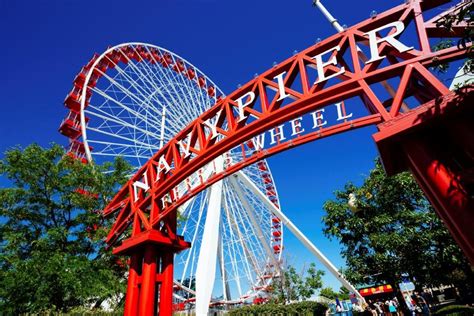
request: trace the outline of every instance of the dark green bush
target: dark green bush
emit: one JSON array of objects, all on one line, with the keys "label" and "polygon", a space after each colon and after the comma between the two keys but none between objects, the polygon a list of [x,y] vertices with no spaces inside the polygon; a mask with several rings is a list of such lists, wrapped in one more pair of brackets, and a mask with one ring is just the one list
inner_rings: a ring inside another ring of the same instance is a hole
[{"label": "dark green bush", "polygon": [[452,305],[445,307],[438,310],[433,314],[436,315],[454,315],[465,316],[463,315],[469,316],[474,315],[474,308],[472,307],[467,306],[463,305]]},{"label": "dark green bush", "polygon": [[237,316],[264,315],[280,315],[284,316],[289,315],[325,315],[325,311],[327,310],[327,306],[320,303],[309,301],[294,303],[286,305],[277,304],[271,303],[259,305],[254,305],[246,306],[230,311],[229,315],[233,316]]}]

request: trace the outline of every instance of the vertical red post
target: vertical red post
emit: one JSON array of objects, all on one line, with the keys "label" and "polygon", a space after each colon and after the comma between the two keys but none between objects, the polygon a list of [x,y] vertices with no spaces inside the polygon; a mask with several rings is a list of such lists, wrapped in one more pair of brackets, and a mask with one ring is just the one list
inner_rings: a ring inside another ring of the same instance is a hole
[{"label": "vertical red post", "polygon": [[160,294],[159,315],[172,315],[172,309],[173,301],[172,303],[173,285],[173,253],[166,253],[162,255],[162,268],[161,273],[162,277],[162,281],[160,289]]},{"label": "vertical red post", "polygon": [[155,297],[157,258],[156,246],[148,243],[145,247],[143,263],[142,272],[142,280],[140,293],[139,312],[139,316],[153,316],[155,308]]},{"label": "vertical red post", "polygon": [[133,316],[137,315],[138,309],[138,305],[139,289],[138,284],[139,274],[139,270],[141,262],[141,258],[140,254],[134,253],[131,257],[127,289],[124,313],[125,316]]},{"label": "vertical red post", "polygon": [[[166,252],[161,255],[161,279],[160,294],[159,315],[172,315],[173,299],[172,301],[173,289],[173,268],[174,254],[171,252]],[[173,238],[176,238],[177,219],[177,215],[176,210],[168,214],[167,221],[168,226],[167,229],[168,234]]]},{"label": "vertical red post", "polygon": [[474,264],[474,230],[471,225],[474,223],[474,206],[472,200],[464,189],[455,175],[441,161],[437,159],[438,155],[430,148],[428,140],[413,136],[405,138],[403,145],[409,167],[421,187],[434,207],[436,211],[447,227],[451,234],[472,264]]}]

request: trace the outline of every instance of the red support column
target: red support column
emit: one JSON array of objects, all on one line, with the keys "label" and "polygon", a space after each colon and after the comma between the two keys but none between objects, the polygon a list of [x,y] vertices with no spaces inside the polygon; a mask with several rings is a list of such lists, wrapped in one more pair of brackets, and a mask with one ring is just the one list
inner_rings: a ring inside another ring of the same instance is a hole
[{"label": "red support column", "polygon": [[[173,268],[174,254],[171,252],[166,252],[161,255],[161,271],[160,269],[161,276],[160,297],[159,312],[160,316],[165,315],[172,315],[173,309],[173,302],[172,298],[173,294]],[[176,211],[171,212],[167,218],[167,231],[171,238],[176,238],[177,219],[177,215]]]},{"label": "red support column", "polygon": [[131,256],[130,266],[128,280],[125,305],[124,312],[124,316],[133,316],[137,315],[138,311],[138,305],[139,289],[138,285],[139,273],[138,273],[141,262],[141,256],[136,253]]},{"label": "red support column", "polygon": [[[474,131],[473,124],[474,112],[472,106],[474,98],[473,88],[469,87],[456,93],[445,94],[445,88],[437,87],[438,92],[445,95],[441,98],[432,100],[420,106],[415,110],[399,115],[391,121],[379,125],[379,132],[373,135],[376,142],[386,171],[390,175],[410,169],[415,178],[456,242],[465,254],[470,263],[474,265],[474,230],[472,225],[474,221],[474,150],[473,139]],[[420,72],[427,80],[431,81],[430,75]]]},{"label": "red support column", "polygon": [[437,159],[438,155],[431,150],[427,139],[422,139],[413,135],[410,137],[406,137],[402,145],[406,155],[408,164],[414,176],[448,229],[471,263],[474,264],[474,230],[472,225],[474,222],[474,209],[473,200],[469,196],[460,183],[458,178],[441,162]]},{"label": "red support column", "polygon": [[124,314],[127,316],[152,316],[157,314],[157,308],[160,316],[171,316],[173,308],[173,266],[174,254],[190,247],[190,243],[183,240],[182,236],[176,236],[176,215],[174,212],[166,221],[167,230],[162,231],[154,230],[145,231],[130,238],[122,242],[120,246],[114,249],[114,254],[119,255],[131,255],[131,261]]},{"label": "red support column", "polygon": [[145,246],[143,263],[142,272],[141,288],[140,292],[139,313],[140,316],[153,316],[155,308],[155,293],[156,285],[157,261],[157,257],[156,246],[151,244]]},{"label": "red support column", "polygon": [[173,260],[174,258],[173,253],[166,253],[162,255],[162,269],[161,271],[162,281],[160,289],[160,294],[159,315],[172,315],[172,308],[173,304],[172,300],[173,288]]}]

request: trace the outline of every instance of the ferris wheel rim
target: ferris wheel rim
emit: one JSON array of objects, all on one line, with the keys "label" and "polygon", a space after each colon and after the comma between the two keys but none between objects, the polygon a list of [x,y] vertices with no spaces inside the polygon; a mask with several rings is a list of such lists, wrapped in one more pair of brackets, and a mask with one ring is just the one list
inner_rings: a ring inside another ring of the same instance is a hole
[{"label": "ferris wheel rim", "polygon": [[177,54],[176,54],[169,50],[159,46],[153,44],[141,42],[127,42],[125,43],[121,43],[109,48],[99,55],[89,69],[84,82],[84,87],[81,92],[80,113],[81,130],[84,147],[86,158],[90,163],[93,163],[92,155],[88,144],[86,122],[85,110],[86,106],[86,98],[88,87],[89,82],[94,70],[100,61],[109,53],[119,48],[133,45],[134,46],[146,46],[155,48],[177,57],[181,60],[190,65],[209,81],[216,89],[221,95],[225,95],[219,87],[197,67],[193,64],[184,58]]}]

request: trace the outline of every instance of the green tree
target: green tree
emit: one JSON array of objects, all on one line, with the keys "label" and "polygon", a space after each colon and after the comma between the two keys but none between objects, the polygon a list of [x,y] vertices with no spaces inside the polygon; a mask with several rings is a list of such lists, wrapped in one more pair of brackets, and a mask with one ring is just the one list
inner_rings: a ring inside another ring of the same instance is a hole
[{"label": "green tree", "polygon": [[112,163],[97,165],[84,164],[66,154],[58,144],[46,149],[34,144],[22,150],[18,148],[7,151],[0,163],[0,173],[5,179],[8,187],[0,189],[0,310],[7,314],[31,313],[43,311],[66,311],[77,306],[92,305],[124,291],[124,266],[117,263],[119,259],[106,250],[103,240],[107,232],[108,221],[103,219],[99,212],[113,195],[118,185],[124,183],[130,168],[121,158]]},{"label": "green tree", "polygon": [[274,296],[277,301],[283,303],[288,303],[292,301],[297,301],[307,299],[313,295],[316,291],[322,287],[322,276],[324,275],[324,271],[316,269],[316,265],[312,262],[308,269],[299,274],[293,266],[289,266],[283,271],[284,278],[274,281],[273,288],[274,286]]},{"label": "green tree", "polygon": [[461,289],[467,291],[470,284],[474,284],[473,273],[468,262],[426,199],[411,175],[405,172],[391,177],[387,177],[379,161],[360,187],[348,182],[343,190],[335,192],[335,199],[325,202],[324,207],[327,214],[323,217],[324,234],[330,238],[337,238],[342,246],[342,254],[346,261],[348,270],[347,279],[356,284],[388,282],[394,285],[400,281],[402,275],[407,274],[419,286],[433,286],[456,283]]},{"label": "green tree", "polygon": [[[474,40],[474,2],[466,2],[466,4],[462,6],[458,9],[444,16],[441,20],[437,22],[437,27],[445,29],[452,33],[454,25],[459,24],[464,25],[464,33],[460,39],[458,40],[457,45],[460,48],[467,49],[466,56],[467,54],[467,59],[463,67],[465,73],[474,73],[474,63],[473,59],[474,55],[474,51],[472,46],[467,45]],[[441,42],[440,45],[443,46],[445,42]]]},{"label": "green tree", "polygon": [[337,296],[338,298],[338,293],[334,291],[331,287],[326,287],[320,290],[320,296],[322,296],[329,299],[334,300]]},{"label": "green tree", "polygon": [[[474,40],[474,3],[465,2],[463,6],[462,4],[458,9],[453,11],[445,16],[437,22],[437,27],[452,32],[455,25],[460,24],[464,26],[464,33],[457,42],[458,48],[466,49],[466,60],[463,66],[464,73],[474,74],[474,49],[472,45],[468,47],[468,44]],[[442,40],[433,47],[435,51],[451,47],[454,43],[450,40]],[[446,72],[449,67],[449,63],[438,63],[434,68],[441,72]]]},{"label": "green tree", "polygon": [[326,297],[326,298],[334,300],[334,299],[338,298],[341,300],[345,300],[349,299],[349,291],[345,288],[341,286],[339,292],[335,292],[331,287],[326,287],[320,290],[320,296]]},{"label": "green tree", "polygon": [[349,293],[350,293],[349,290],[342,286],[341,286],[339,290],[338,297],[343,300],[348,300],[350,298]]}]

